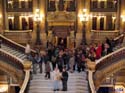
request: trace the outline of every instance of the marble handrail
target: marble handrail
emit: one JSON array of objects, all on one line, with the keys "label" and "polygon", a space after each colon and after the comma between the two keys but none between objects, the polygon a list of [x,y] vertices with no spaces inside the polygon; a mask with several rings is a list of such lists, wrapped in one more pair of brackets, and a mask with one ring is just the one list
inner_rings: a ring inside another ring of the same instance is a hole
[{"label": "marble handrail", "polygon": [[[21,51],[25,53],[25,46],[24,46],[13,41],[0,34],[0,38],[2,41],[2,43],[9,44],[9,46],[15,47],[15,48],[20,50]],[[35,54],[33,53],[37,52],[31,49],[31,53]]]}]

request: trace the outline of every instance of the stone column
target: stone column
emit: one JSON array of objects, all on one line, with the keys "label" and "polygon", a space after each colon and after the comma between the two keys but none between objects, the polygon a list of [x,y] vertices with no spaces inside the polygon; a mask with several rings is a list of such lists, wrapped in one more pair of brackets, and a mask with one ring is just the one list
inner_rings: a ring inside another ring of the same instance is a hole
[{"label": "stone column", "polygon": [[[77,48],[80,44],[82,39],[82,22],[81,22],[79,17],[77,16],[77,29],[76,33],[77,31],[76,36],[76,46]],[[80,0],[78,1],[77,2],[77,10],[76,11],[78,16],[79,14],[83,14],[82,13],[83,6],[85,2],[82,2],[85,0]]]},{"label": "stone column", "polygon": [[[116,28],[114,29],[119,30],[120,30],[120,20],[121,8],[121,3],[120,5],[121,1],[122,0],[117,0],[117,8],[116,21]],[[125,0],[123,0],[123,1],[124,1]]]},{"label": "stone column", "polygon": [[[7,15],[6,8],[7,8],[6,4],[7,3],[6,0],[0,0],[0,11],[1,11],[2,19],[0,19],[1,20],[2,24],[1,24],[1,28],[5,30],[8,30],[9,27],[8,27],[8,14]],[[3,6],[5,6],[3,7]],[[2,31],[3,31],[3,30]],[[2,33],[3,33],[3,32]]]},{"label": "stone column", "polygon": [[14,15],[14,30],[19,30],[19,15]]}]

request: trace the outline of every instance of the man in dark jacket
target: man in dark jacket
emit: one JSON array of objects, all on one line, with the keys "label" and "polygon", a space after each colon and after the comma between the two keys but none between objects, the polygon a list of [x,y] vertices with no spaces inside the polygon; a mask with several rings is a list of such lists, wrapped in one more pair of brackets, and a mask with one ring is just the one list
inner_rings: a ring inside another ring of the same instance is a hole
[{"label": "man in dark jacket", "polygon": [[67,86],[68,76],[68,72],[66,71],[66,67],[63,68],[62,77],[62,84],[63,88],[62,91],[67,91]]}]

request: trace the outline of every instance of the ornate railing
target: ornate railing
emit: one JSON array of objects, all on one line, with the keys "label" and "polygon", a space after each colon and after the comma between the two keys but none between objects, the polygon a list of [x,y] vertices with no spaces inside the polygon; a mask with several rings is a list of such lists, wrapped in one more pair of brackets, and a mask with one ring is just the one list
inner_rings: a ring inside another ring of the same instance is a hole
[{"label": "ornate railing", "polygon": [[114,37],[114,41],[115,45],[121,45],[123,43],[124,37],[125,35],[123,34],[120,35],[115,38]]},{"label": "ornate railing", "polygon": [[[125,57],[125,47],[122,48],[114,52],[110,53],[110,54],[103,57],[95,62],[91,62],[90,60],[86,60],[87,62],[87,66],[89,70],[88,73],[89,84],[91,89],[92,93],[97,93],[94,91],[98,90],[98,89],[100,85],[105,79],[108,75],[110,75],[115,72],[121,70],[119,69],[125,68],[125,62],[123,61]],[[115,38],[114,37],[114,42],[116,46],[119,45],[121,45],[123,43],[124,35],[125,34],[122,34],[120,35]]]},{"label": "ornate railing", "polygon": [[110,38],[114,38],[114,37],[118,36],[119,32],[120,31],[111,31],[97,30],[91,30],[91,32],[92,36],[91,34],[92,41],[98,42],[99,41],[104,41],[106,37]]},{"label": "ornate railing", "polygon": [[[93,63],[93,61],[92,64],[90,64],[90,61],[88,66],[89,70],[93,70],[93,72],[94,72],[92,76],[89,77],[90,79],[93,78],[94,85],[95,87],[93,87],[93,89],[90,90],[96,91],[95,90],[98,90],[99,87],[102,82],[104,81],[107,76],[110,76],[112,73],[116,72],[122,69],[125,68],[125,62],[124,61],[125,61],[125,47],[118,50],[117,51],[111,53],[101,58],[101,59],[98,60],[95,62],[95,65],[94,65],[95,67],[92,66]],[[95,90],[93,90],[94,88]],[[90,81],[90,80],[89,81]],[[92,81],[91,82],[92,82]],[[91,85],[92,86],[92,85]]]},{"label": "ornate railing", "polygon": [[5,71],[10,74],[11,74],[12,78],[13,76],[17,82],[21,85],[25,74],[24,75],[24,70],[22,69],[24,69],[23,65],[23,61],[18,58],[15,56],[14,56],[11,54],[1,49],[0,50],[0,58],[5,60],[0,62],[2,62],[0,65],[1,69],[5,69],[3,70]]},{"label": "ornate railing", "polygon": [[30,74],[31,64],[32,66],[31,62],[27,61],[24,63],[25,76],[23,83],[19,92],[19,93],[23,93],[28,90],[25,89],[27,89],[30,78]]},{"label": "ornate railing", "polygon": [[117,10],[117,3],[113,3],[115,2],[113,0],[111,1],[112,0],[106,1],[99,1],[98,3],[98,0],[94,1],[91,0],[90,3],[90,11],[95,12],[103,12],[101,11],[106,12],[116,12]]},{"label": "ornate railing", "polygon": [[[25,53],[25,47],[24,46],[17,43],[7,38],[2,35],[0,35],[0,40],[2,40],[2,43],[14,48],[19,51]],[[32,52],[30,53],[35,54],[35,51],[33,50],[30,51]]]},{"label": "ornate railing", "polygon": [[14,30],[10,31],[12,30],[7,31],[9,30],[5,30],[4,32],[4,36],[5,36],[10,39],[21,44],[25,44],[30,41],[31,41],[32,35],[31,36],[32,30],[17,30],[19,31]]},{"label": "ornate railing", "polygon": [[[0,65],[1,68],[0,69],[1,69],[13,77],[14,81],[18,84],[19,84],[20,88],[20,92],[18,93],[24,93],[25,90],[29,81],[30,76],[30,72],[31,66],[32,65],[30,61],[24,61],[9,53],[1,49],[0,50],[0,55],[1,53],[0,57],[2,58],[6,58],[8,60],[2,61],[1,60],[2,63]],[[11,62],[13,63],[10,63]]]},{"label": "ornate railing", "polygon": [[[10,66],[15,67],[14,70],[15,71],[7,70],[15,73],[11,76],[13,76],[16,75],[15,80],[17,79],[18,81],[16,82],[20,83],[20,92],[18,93],[24,93],[25,90],[27,86],[30,76],[31,62],[30,62],[26,60],[22,60],[19,58],[1,49],[0,50],[0,56],[3,58],[4,57],[10,61],[7,61],[4,63],[11,65],[9,66],[12,67]],[[7,45],[13,48],[14,48],[19,51],[23,53],[25,53],[25,47],[7,38],[1,35],[0,36],[0,40],[2,40],[2,43]],[[34,56],[35,52],[34,49],[33,51],[32,49],[31,52]],[[20,70],[20,73],[17,71]],[[3,62],[1,65],[4,64]],[[8,65],[4,66],[5,67]],[[13,63],[11,63],[9,62],[11,62]],[[8,63],[7,62],[8,62],[10,63]]]},{"label": "ornate railing", "polygon": [[10,2],[12,3],[7,3],[7,11],[10,12],[20,12],[18,11],[23,12],[32,12],[33,10],[33,6],[32,8],[33,4],[32,0],[29,1],[13,1],[15,2],[11,1]]}]

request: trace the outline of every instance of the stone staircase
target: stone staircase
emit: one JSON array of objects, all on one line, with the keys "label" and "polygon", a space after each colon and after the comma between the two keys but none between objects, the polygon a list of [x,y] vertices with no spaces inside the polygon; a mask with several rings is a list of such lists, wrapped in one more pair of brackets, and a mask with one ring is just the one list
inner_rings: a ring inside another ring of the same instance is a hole
[{"label": "stone staircase", "polygon": [[25,60],[26,58],[26,54],[22,52],[21,53],[18,49],[17,51],[16,49],[11,47],[4,44],[2,44],[1,47],[1,49],[17,57],[22,60]]},{"label": "stone staircase", "polygon": [[[45,74],[33,74],[33,77],[31,81],[30,80],[29,91],[28,93],[89,93],[88,82],[86,79],[87,75],[86,72],[80,72],[82,73],[75,72],[73,73],[69,73],[68,86],[68,91],[61,91],[62,87],[61,81],[60,84],[60,91],[53,91],[53,81],[52,79],[46,80],[44,77]],[[51,73],[52,75],[52,72]]]}]

